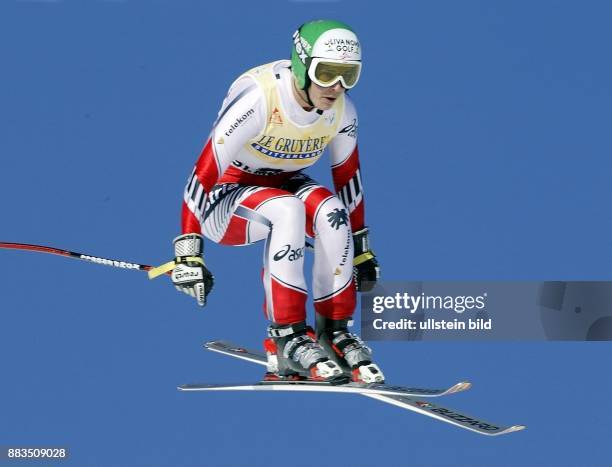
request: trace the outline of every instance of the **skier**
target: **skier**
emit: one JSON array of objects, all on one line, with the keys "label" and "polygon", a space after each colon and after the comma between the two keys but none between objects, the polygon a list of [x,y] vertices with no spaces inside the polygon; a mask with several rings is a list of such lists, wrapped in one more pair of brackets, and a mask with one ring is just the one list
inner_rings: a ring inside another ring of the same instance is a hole
[{"label": "skier", "polygon": [[[357,36],[349,26],[337,21],[319,20],[303,24],[294,34],[291,60],[282,60],[256,67],[241,75],[231,86],[208,139],[185,188],[182,212],[182,235],[174,239],[175,261],[172,280],[176,288],[196,298],[199,305],[204,306],[213,285],[213,276],[203,262],[203,236],[217,243],[228,245],[245,245],[265,240],[262,278],[265,290],[264,311],[271,324],[264,344],[270,358],[269,377],[307,374],[316,379],[334,379],[349,369],[354,381],[384,382],[382,371],[372,361],[371,351],[358,336],[348,330],[356,304],[356,291],[369,290],[379,277],[379,267],[368,241],[368,229],[364,224],[364,205],[357,146],[358,120],[354,105],[345,92],[356,85],[361,72],[361,47]],[[316,333],[306,325],[306,286],[303,270],[305,235],[314,240],[313,298],[316,315]],[[302,172],[318,160],[327,147],[330,153],[336,195]]]}]

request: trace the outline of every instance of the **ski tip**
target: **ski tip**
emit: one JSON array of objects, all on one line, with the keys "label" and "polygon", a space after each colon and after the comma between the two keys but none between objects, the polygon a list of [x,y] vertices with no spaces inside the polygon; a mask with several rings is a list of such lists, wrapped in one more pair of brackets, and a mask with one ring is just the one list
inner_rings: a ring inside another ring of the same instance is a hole
[{"label": "ski tip", "polygon": [[472,383],[468,382],[460,382],[449,388],[446,392],[446,394],[451,394],[460,392],[465,391],[471,388],[472,387]]},{"label": "ski tip", "polygon": [[493,433],[484,433],[482,434],[487,434],[491,436],[496,436],[503,435],[507,434],[524,430],[527,427],[524,425],[514,425],[512,426],[504,429]]},{"label": "ski tip", "polygon": [[526,425],[514,425],[507,429],[504,433],[509,433],[514,432],[521,431],[527,428]]}]

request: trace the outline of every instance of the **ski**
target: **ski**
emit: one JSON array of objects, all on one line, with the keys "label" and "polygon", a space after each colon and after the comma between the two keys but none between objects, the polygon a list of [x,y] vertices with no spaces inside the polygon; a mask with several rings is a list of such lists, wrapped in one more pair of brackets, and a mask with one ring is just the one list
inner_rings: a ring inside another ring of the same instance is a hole
[{"label": "ski", "polygon": [[261,391],[296,391],[327,392],[405,396],[428,397],[437,397],[465,390],[471,387],[469,383],[459,383],[447,389],[435,389],[415,388],[372,383],[368,384],[353,382],[348,379],[340,384],[327,381],[305,380],[284,380],[262,381],[252,384],[187,384],[178,387],[182,391],[213,391],[223,390],[242,391],[246,390]]},{"label": "ski", "polygon": [[[467,390],[472,386],[470,382],[461,382],[444,389],[436,389],[409,387],[372,383],[356,383],[347,379],[346,383],[338,384],[333,382],[306,380],[286,380],[264,381],[253,384],[232,384],[228,385],[194,384],[179,386],[180,390],[202,391],[207,390],[257,390],[270,391],[274,390],[293,391],[344,392],[350,393],[373,394],[426,397],[437,397]],[[267,362],[267,356],[260,352],[236,346],[226,341],[212,341],[203,345],[209,350],[245,360],[265,366]]]},{"label": "ski", "polygon": [[[377,393],[368,393],[360,392],[361,395],[430,417],[479,434],[489,436],[496,436],[511,433],[525,429],[525,425],[518,425],[506,426],[493,423],[440,406],[417,398],[404,395],[389,395]],[[205,348],[212,351],[258,364],[263,366],[267,366],[267,358],[265,354],[259,351],[251,350],[238,346],[226,341],[213,341],[205,344]],[[187,390],[184,385],[181,390]],[[462,390],[469,389],[469,385]]]},{"label": "ski", "polygon": [[447,408],[425,401],[418,400],[414,398],[402,396],[386,396],[378,394],[363,394],[364,396],[373,398],[392,405],[419,413],[476,433],[489,436],[496,436],[506,434],[525,429],[524,425],[503,426],[468,415],[457,412],[456,410]]}]

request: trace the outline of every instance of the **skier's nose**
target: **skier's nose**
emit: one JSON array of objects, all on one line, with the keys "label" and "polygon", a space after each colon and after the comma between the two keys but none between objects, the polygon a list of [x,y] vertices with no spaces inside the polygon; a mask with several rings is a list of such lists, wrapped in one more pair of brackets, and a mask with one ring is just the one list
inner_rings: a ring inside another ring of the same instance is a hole
[{"label": "skier's nose", "polygon": [[344,89],[340,81],[339,81],[333,85],[332,88],[333,91],[339,94],[343,92]]}]

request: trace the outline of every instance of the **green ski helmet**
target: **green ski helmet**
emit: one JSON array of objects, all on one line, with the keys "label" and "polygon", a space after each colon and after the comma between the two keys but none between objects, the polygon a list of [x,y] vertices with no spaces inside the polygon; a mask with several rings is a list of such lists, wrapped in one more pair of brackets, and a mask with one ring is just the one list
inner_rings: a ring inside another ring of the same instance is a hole
[{"label": "green ski helmet", "polygon": [[[293,45],[291,57],[291,68],[296,80],[297,86],[301,89],[306,89],[312,80],[322,86],[331,86],[340,80],[345,88],[352,88],[357,82],[361,68],[361,47],[357,36],[349,26],[341,22],[332,20],[318,20],[304,23],[293,35]],[[319,64],[328,65],[328,69],[325,68]],[[330,68],[330,64],[335,65]]]}]

